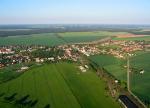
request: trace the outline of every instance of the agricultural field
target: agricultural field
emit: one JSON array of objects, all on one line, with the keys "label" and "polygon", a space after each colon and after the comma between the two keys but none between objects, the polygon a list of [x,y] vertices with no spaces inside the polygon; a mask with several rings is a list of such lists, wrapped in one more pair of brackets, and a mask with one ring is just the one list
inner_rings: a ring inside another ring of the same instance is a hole
[{"label": "agricultural field", "polygon": [[17,73],[16,70],[17,70],[22,66],[18,64],[14,65],[13,65],[3,68],[4,69],[0,69],[0,83],[1,83],[14,78],[20,75],[20,73]]},{"label": "agricultural field", "polygon": [[[131,90],[132,90],[134,94],[138,96],[142,101],[149,100],[150,100],[150,95],[146,95],[150,93],[149,91],[150,87],[149,85],[150,73],[150,52],[136,52],[137,56],[130,58],[130,68],[133,68],[130,77]],[[126,68],[123,67],[126,66],[126,62],[125,60],[121,60],[114,57],[110,55],[95,55],[97,56],[92,56],[89,58],[100,66],[100,67],[104,67],[107,71],[108,72],[118,79],[122,81],[126,81],[127,77],[125,76],[127,76],[126,72]],[[140,74],[140,70],[144,70],[144,74]]]},{"label": "agricultural field", "polygon": [[68,43],[73,43],[88,42],[98,40],[103,39],[101,38],[106,38],[107,36],[98,32],[99,33],[95,32],[69,32],[65,33],[59,33],[59,37],[60,36],[64,39],[66,39],[64,40]]},{"label": "agricultural field", "polygon": [[125,69],[126,64],[126,60],[119,59],[114,57],[111,55],[93,55],[95,56],[91,56],[90,59],[91,60],[93,61],[101,67],[103,67],[106,71],[107,69],[107,73],[108,72],[118,79],[122,81],[126,81],[126,67]]},{"label": "agricultural field", "polygon": [[150,41],[150,36],[144,36],[140,37],[132,37],[122,38],[114,37],[113,40],[119,40],[132,41],[137,41],[135,40],[139,41],[146,40],[146,41]]},{"label": "agricultural field", "polygon": [[8,81],[17,77],[23,73],[18,72],[18,69],[19,71],[22,66],[26,66],[32,68],[35,66],[37,66],[32,62],[28,63],[23,63],[10,65],[6,67],[2,68],[0,68],[0,83],[2,83]]},{"label": "agricultural field", "polygon": [[5,83],[0,84],[0,107],[5,108],[19,108],[17,107],[26,108],[31,108],[29,107],[36,108],[110,108],[110,107],[114,108],[118,108],[120,107],[118,103],[110,97],[108,95],[106,90],[105,92],[105,82],[104,82],[98,78],[96,74],[91,70],[86,71],[88,72],[83,73],[79,70],[77,64],[62,62],[61,63],[53,64],[48,64],[42,65],[38,67],[30,69],[24,73],[24,74],[17,78],[12,80]]},{"label": "agricultural field", "polygon": [[118,34],[121,34],[121,32],[108,32],[102,31],[99,31],[95,32],[73,32],[57,33],[44,33],[40,34],[24,35],[11,36],[5,37],[0,37],[0,46],[5,45],[42,45],[53,46],[57,45],[73,43],[88,42],[95,41],[108,37],[114,36]]},{"label": "agricultural field", "polygon": [[34,34],[30,35],[18,36],[12,36],[4,37],[0,37],[0,46],[3,45],[47,45],[52,46],[62,44],[64,44],[64,41],[56,37],[54,33],[46,33],[42,34]]},{"label": "agricultural field", "polygon": [[87,42],[96,41],[100,39],[107,38],[105,37],[110,37],[120,34],[126,34],[123,32],[114,32],[100,31],[95,31],[91,32],[73,32],[59,33],[60,36],[64,38],[67,42],[72,43]]},{"label": "agricultural field", "polygon": [[[146,95],[150,93],[149,91],[150,89],[149,81],[150,77],[150,52],[143,52],[141,53],[140,53],[136,56],[132,58],[131,59],[131,67],[134,68],[131,75],[131,87],[132,91],[144,101],[146,100],[150,100],[150,95]],[[144,70],[144,74],[140,74],[140,70]]]}]

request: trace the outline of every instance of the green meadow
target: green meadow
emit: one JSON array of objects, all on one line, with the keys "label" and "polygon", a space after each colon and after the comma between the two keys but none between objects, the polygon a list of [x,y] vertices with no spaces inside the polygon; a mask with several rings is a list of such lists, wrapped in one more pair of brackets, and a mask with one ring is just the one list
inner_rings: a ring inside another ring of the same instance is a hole
[{"label": "green meadow", "polygon": [[62,63],[52,64],[47,64],[39,66],[40,67],[33,68],[25,72],[19,77],[10,81],[0,84],[0,107],[3,108],[57,108],[110,108],[110,107],[114,108],[118,108],[120,107],[118,103],[110,97],[108,95],[106,90],[105,92],[105,82],[104,82],[98,78],[96,74],[91,70],[86,71],[88,72],[83,73],[78,69],[78,65],[64,62],[60,62]]}]

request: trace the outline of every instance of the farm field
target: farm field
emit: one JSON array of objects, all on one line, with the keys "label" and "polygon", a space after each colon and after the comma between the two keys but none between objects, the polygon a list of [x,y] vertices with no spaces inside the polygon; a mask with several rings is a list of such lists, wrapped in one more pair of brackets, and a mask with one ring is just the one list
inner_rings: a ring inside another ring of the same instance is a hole
[{"label": "farm field", "polygon": [[97,34],[93,33],[88,33],[90,34],[86,33],[80,33],[82,34],[74,33],[66,33],[60,34],[62,33],[58,34],[68,43],[76,43],[85,42],[89,42],[102,39],[108,37],[106,36],[102,36],[104,35],[100,36],[102,35],[95,33]]},{"label": "farm field", "polygon": [[44,33],[42,34],[34,34],[30,35],[18,36],[12,36],[4,37],[0,37],[0,45],[47,45],[52,46],[62,44],[64,43],[64,41],[56,37],[54,33]]},{"label": "farm field", "polygon": [[95,56],[91,56],[90,59],[91,60],[98,64],[101,68],[102,67],[108,71],[106,72],[108,72],[118,79],[122,81],[126,81],[126,68],[124,67],[126,64],[125,65],[126,61],[121,59],[116,58],[111,55],[93,55]]},{"label": "farm field", "polygon": [[[138,51],[137,56],[130,58],[130,67],[136,69],[135,71],[134,69],[130,77],[131,89],[135,95],[136,95],[144,101],[146,100],[150,100],[150,96],[146,94],[148,94],[150,93],[149,91],[150,87],[149,83],[150,75],[150,67],[149,69],[150,63],[150,52],[139,52]],[[110,73],[118,79],[122,81],[126,81],[126,68],[123,67],[126,65],[126,61],[120,60],[109,55],[98,55],[96,56],[91,56],[91,58],[90,59],[94,61],[96,63],[101,67],[103,67]],[[141,68],[142,69],[144,70],[144,74],[141,75],[140,72]]]},{"label": "farm field", "polygon": [[116,37],[112,39],[114,40],[119,40],[132,41],[139,40],[137,41],[143,40],[150,41],[150,36],[145,36],[141,37],[130,37],[124,38],[120,38]]},{"label": "farm field", "polygon": [[[99,39],[104,38],[104,36],[100,36],[96,35],[93,33],[91,33],[91,35],[87,35],[87,36],[84,35],[76,36],[76,33],[72,33],[75,35],[73,36],[69,36],[65,34],[63,34],[63,36],[60,36],[59,34],[55,33],[45,33],[41,34],[34,34],[30,35],[18,36],[12,36],[4,37],[0,37],[0,45],[45,45],[52,46],[64,44],[67,42],[69,43],[78,42],[85,42]],[[92,34],[94,35],[92,36],[91,36]],[[61,34],[62,35],[62,32]]]},{"label": "farm field", "polygon": [[102,32],[74,32],[58,33],[44,33],[40,34],[24,35],[11,36],[5,37],[0,37],[0,45],[46,45],[51,46],[63,44],[70,43],[71,43],[88,42],[97,40],[108,37],[108,36],[112,36],[116,34],[114,33],[109,32],[109,33],[101,31]]},{"label": "farm field", "polygon": [[68,43],[72,43],[85,42],[98,41],[96,40],[102,39],[108,37],[114,36],[120,34],[125,34],[125,32],[114,32],[100,31],[95,31],[91,32],[73,32],[59,33],[59,35],[65,39]]},{"label": "farm field", "polygon": [[[24,108],[28,107],[28,108],[32,105],[32,108],[64,108],[107,108],[111,107],[115,108],[119,108],[119,104],[112,99],[111,97],[107,96],[107,92],[105,90],[105,83],[97,77],[95,73],[91,70],[88,71],[84,73],[80,72],[76,64],[61,62],[62,63],[52,64],[46,64],[42,66],[28,70],[24,74],[17,78],[12,80],[5,83],[0,84],[0,95],[1,93],[0,100],[0,107],[5,108],[19,108],[21,103],[15,104],[16,100],[21,100],[22,98],[22,101],[16,101],[18,102],[30,102],[25,106],[21,105]],[[14,97],[10,97],[13,95],[14,93]],[[33,104],[36,101],[36,104]],[[25,97],[24,101],[23,100]]]},{"label": "farm field", "polygon": [[[146,95],[149,94],[150,94],[150,90],[149,92],[150,88],[149,82],[150,76],[150,52],[144,52],[146,53],[142,53],[138,55],[133,58],[131,58],[131,67],[135,68],[136,70],[135,72],[134,69],[131,75],[131,87],[132,91],[144,101],[146,100],[150,100],[150,95]],[[140,74],[140,71],[141,69],[144,70],[144,74]]]},{"label": "farm field", "polygon": [[18,76],[19,75],[21,74],[19,73],[18,73],[15,71],[21,67],[18,63],[17,65],[13,65],[6,67],[2,69],[0,69],[0,83],[2,83],[3,82],[11,79]]}]

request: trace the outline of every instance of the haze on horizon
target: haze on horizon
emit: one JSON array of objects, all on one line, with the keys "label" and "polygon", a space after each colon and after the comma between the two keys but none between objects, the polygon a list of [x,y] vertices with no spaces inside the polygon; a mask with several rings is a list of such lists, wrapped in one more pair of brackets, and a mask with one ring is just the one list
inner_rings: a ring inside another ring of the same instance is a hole
[{"label": "haze on horizon", "polygon": [[0,24],[150,24],[150,0],[0,0]]}]

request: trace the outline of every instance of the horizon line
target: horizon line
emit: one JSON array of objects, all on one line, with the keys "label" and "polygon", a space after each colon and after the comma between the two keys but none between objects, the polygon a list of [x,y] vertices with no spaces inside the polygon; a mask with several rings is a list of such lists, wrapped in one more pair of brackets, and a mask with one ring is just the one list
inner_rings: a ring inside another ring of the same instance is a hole
[{"label": "horizon line", "polygon": [[150,25],[150,24],[144,24],[146,23],[140,24],[133,24],[135,23],[131,24],[133,23],[127,23],[129,24],[124,23],[120,24],[116,23],[112,24],[114,23],[111,24],[110,22],[110,24],[106,23],[107,24],[103,23],[46,23],[48,24],[44,23],[29,23],[25,24],[27,23],[22,23],[16,24],[18,23],[14,24],[16,23],[12,24],[0,24],[0,26],[5,25]]}]

